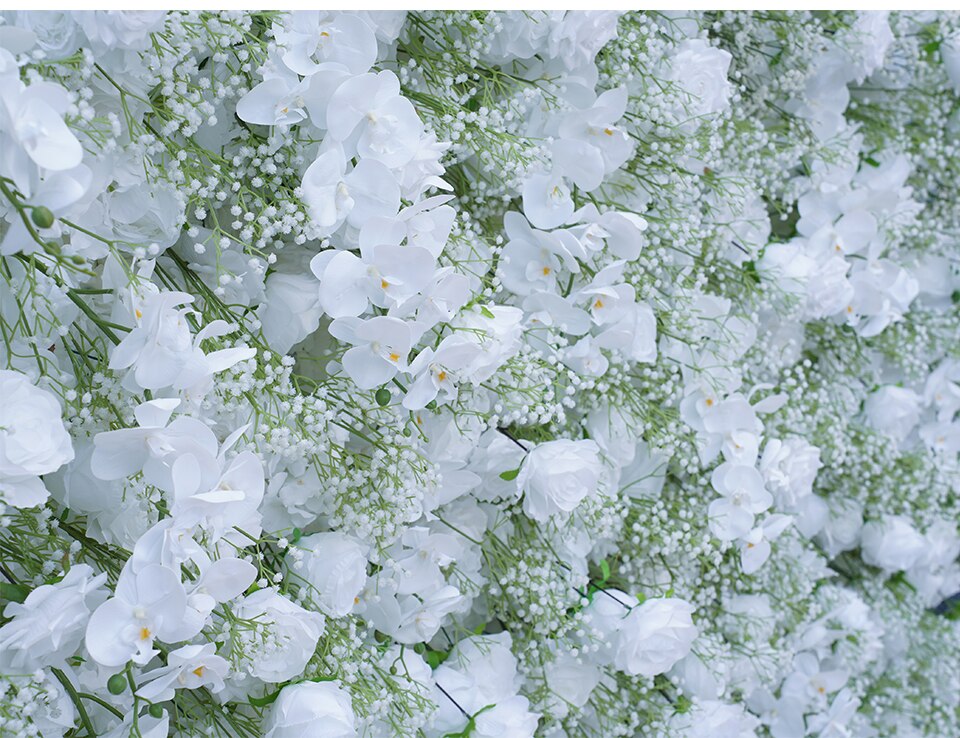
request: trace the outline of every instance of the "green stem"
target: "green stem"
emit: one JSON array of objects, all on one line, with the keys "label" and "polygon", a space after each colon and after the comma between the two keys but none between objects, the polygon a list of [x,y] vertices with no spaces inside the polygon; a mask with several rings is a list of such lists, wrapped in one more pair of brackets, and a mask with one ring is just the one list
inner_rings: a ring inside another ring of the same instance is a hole
[{"label": "green stem", "polygon": [[54,667],[51,671],[61,683],[76,707],[82,724],[88,735],[92,737],[97,735],[92,724],[80,697],[76,690],[68,678],[62,670]]},{"label": "green stem", "polygon": [[99,316],[75,293],[73,288],[68,287],[58,278],[50,273],[48,269],[34,259],[18,254],[16,255],[26,266],[34,268],[55,281],[60,286],[64,288],[67,296],[115,345],[120,343],[121,339],[113,332],[112,328],[128,330],[128,328],[104,320]]},{"label": "green stem", "polygon": [[85,699],[95,702],[112,713],[113,715],[122,720],[124,717],[123,713],[114,706],[97,696],[89,693],[82,692],[78,693],[79,697]]}]

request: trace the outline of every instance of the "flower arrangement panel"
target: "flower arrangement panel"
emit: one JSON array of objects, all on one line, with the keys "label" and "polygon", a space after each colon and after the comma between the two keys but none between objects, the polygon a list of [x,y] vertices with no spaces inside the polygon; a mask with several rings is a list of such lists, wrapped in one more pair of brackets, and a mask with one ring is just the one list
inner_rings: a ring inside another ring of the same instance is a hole
[{"label": "flower arrangement panel", "polygon": [[0,736],[359,738],[960,736],[960,207],[960,15],[944,12],[0,11]]}]

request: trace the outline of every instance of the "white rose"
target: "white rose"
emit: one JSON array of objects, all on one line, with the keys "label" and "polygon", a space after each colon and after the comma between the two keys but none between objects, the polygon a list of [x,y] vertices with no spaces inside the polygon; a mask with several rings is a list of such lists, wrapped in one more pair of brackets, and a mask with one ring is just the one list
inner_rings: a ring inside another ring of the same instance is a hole
[{"label": "white rose", "polygon": [[861,551],[863,560],[870,565],[876,566],[888,572],[904,571],[913,567],[924,553],[927,545],[923,536],[911,526],[907,520],[899,516],[887,516],[881,521],[871,521],[864,525],[861,534]]},{"label": "white rose", "polygon": [[626,465],[633,461],[638,447],[638,442],[636,434],[628,423],[624,414],[609,404],[604,405],[591,411],[587,418],[586,426],[590,435],[602,449],[604,453],[619,464]]},{"label": "white rose", "polygon": [[287,599],[272,589],[261,589],[244,598],[236,608],[237,617],[248,620],[255,620],[263,626],[264,638],[251,631],[239,647],[249,655],[251,674],[265,682],[280,683],[300,675],[315,651],[317,643],[324,630],[324,620],[321,614],[308,611]]},{"label": "white rose", "polygon": [[308,551],[295,570],[316,589],[315,601],[321,611],[332,617],[342,617],[351,612],[366,581],[367,560],[365,547],[349,536],[336,532],[325,532],[305,537],[298,544]]},{"label": "white rose", "polygon": [[800,438],[791,438],[786,440],[772,439],[766,443],[759,467],[767,487],[775,496],[777,507],[793,512],[801,500],[812,493],[813,483],[821,464],[819,449]]},{"label": "white rose", "polygon": [[857,81],[860,82],[882,66],[886,55],[894,39],[889,22],[889,11],[868,11],[859,13],[849,35],[843,39],[849,46],[857,72]]},{"label": "white rose", "polygon": [[552,706],[554,710],[562,710],[566,715],[568,704],[579,708],[586,704],[593,690],[599,682],[601,674],[596,663],[564,653],[560,655],[545,671],[546,681],[552,692],[558,697],[557,704]]},{"label": "white rose", "polygon": [[86,625],[92,611],[106,599],[106,592],[102,587],[107,574],[95,575],[94,570],[87,564],[75,564],[59,583],[51,585],[42,585],[31,591],[23,603],[9,602],[4,611],[4,616],[11,619],[0,630],[0,666],[4,671],[25,673],[50,665],[58,665],[74,654],[82,642]]},{"label": "white rose", "polygon": [[940,51],[947,76],[955,91],[960,95],[960,33],[956,33],[952,37],[941,44]]},{"label": "white rose", "polygon": [[871,394],[865,403],[864,408],[868,422],[873,428],[900,441],[907,437],[919,420],[921,408],[921,399],[916,392],[891,385],[882,387]]},{"label": "white rose", "polygon": [[266,722],[265,738],[351,738],[357,735],[351,699],[347,692],[331,682],[303,682],[284,687],[272,707]]},{"label": "white rose", "polygon": [[537,728],[540,715],[532,712],[528,701],[524,696],[514,695],[500,702],[490,709],[479,713],[476,718],[475,727],[473,733],[478,738],[533,738]]},{"label": "white rose", "polygon": [[179,237],[183,218],[183,207],[173,188],[141,185],[137,185],[118,189],[109,194],[108,205],[108,220],[117,236],[123,240],[134,243],[157,243],[162,251],[174,244]]},{"label": "white rose", "polygon": [[616,668],[630,675],[652,676],[666,672],[687,655],[699,632],[692,619],[693,605],[676,598],[649,599],[631,611],[621,624],[614,661]]},{"label": "white rose", "polygon": [[257,311],[257,317],[261,321],[263,333],[272,349],[280,353],[285,353],[312,334],[322,338],[327,336],[325,331],[317,331],[322,313],[317,296],[316,279],[310,274],[293,274],[277,271],[272,273],[266,284],[266,296]]},{"label": "white rose", "polygon": [[917,562],[919,566],[925,566],[931,568],[949,567],[960,555],[960,538],[958,534],[956,522],[940,518],[934,521],[927,529],[924,535],[926,543],[926,549],[921,559]]},{"label": "white rose", "polygon": [[626,308],[624,317],[619,320],[597,337],[595,343],[598,347],[621,352],[634,362],[653,363],[657,357],[656,328],[656,316],[648,304],[640,302]]},{"label": "white rose", "polygon": [[34,386],[25,375],[14,371],[0,370],[0,481],[0,500],[16,507],[29,507],[40,504],[47,498],[48,492],[37,476],[53,472],[74,458],[71,440],[62,422],[60,404],[52,393]]},{"label": "white rose", "polygon": [[517,479],[518,491],[524,494],[523,510],[530,518],[542,522],[559,513],[568,513],[575,509],[584,498],[596,491],[602,468],[597,444],[591,440],[572,441],[568,440],[559,440],[541,444],[531,450],[525,459]]},{"label": "white rose", "polygon": [[822,530],[817,534],[817,541],[824,549],[828,556],[832,558],[842,552],[855,548],[859,540],[860,532],[863,526],[863,510],[861,505],[854,500],[830,499],[828,515]]},{"label": "white rose", "polygon": [[764,281],[776,284],[777,288],[787,294],[799,298],[805,297],[807,293],[807,286],[813,273],[817,267],[816,262],[805,253],[799,240],[795,239],[786,243],[772,243],[764,251],[757,264],[757,271]]},{"label": "white rose", "polygon": [[759,726],[759,720],[745,711],[741,704],[730,704],[717,700],[703,700],[692,710],[685,712],[678,712],[669,720],[670,735],[686,738],[714,738],[718,736],[735,736],[739,738],[756,738],[755,728]]},{"label": "white rose", "polygon": [[79,11],[74,14],[95,51],[100,52],[117,48],[122,49],[145,50],[149,45],[149,34],[162,30],[166,19],[166,11],[160,10],[130,11],[109,10],[105,11]]},{"label": "white rose", "polygon": [[845,310],[852,302],[855,292],[847,277],[850,267],[846,259],[841,256],[834,254],[818,262],[807,284],[807,313],[809,317],[820,318],[838,313],[845,314]]},{"label": "white rose", "polygon": [[73,17],[66,11],[43,11],[25,10],[16,12],[16,21],[18,26],[31,30],[36,34],[38,47],[46,53],[48,59],[53,60],[63,59],[77,50],[76,32],[77,24]]},{"label": "white rose", "polygon": [[593,660],[601,664],[608,664],[613,661],[613,656],[617,647],[616,642],[617,636],[632,603],[636,601],[634,597],[620,590],[611,588],[596,593],[589,605],[583,611],[586,634],[583,638],[584,644],[591,643],[596,645]]},{"label": "white rose", "polygon": [[685,695],[701,700],[715,699],[724,692],[725,674],[724,667],[720,667],[714,662],[709,668],[695,653],[691,652],[671,669],[669,677],[682,688]]},{"label": "white rose", "polygon": [[693,117],[719,112],[727,106],[730,93],[730,84],[727,78],[727,74],[732,57],[728,52],[711,46],[701,39],[691,39],[682,42],[678,47],[671,61],[669,78],[674,81],[691,97],[683,101],[687,110]]},{"label": "white rose", "polygon": [[461,312],[458,327],[463,328],[463,335],[480,345],[482,351],[461,374],[475,385],[487,380],[501,366],[519,351],[521,343],[523,311],[515,307],[489,304],[478,309]]}]

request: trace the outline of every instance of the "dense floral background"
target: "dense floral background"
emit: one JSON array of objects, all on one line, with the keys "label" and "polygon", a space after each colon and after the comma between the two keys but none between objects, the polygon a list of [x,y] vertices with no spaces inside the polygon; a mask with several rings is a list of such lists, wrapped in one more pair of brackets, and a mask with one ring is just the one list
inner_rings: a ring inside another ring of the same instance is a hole
[{"label": "dense floral background", "polygon": [[960,14],[925,12],[3,12],[0,36],[0,736],[269,736],[273,738],[659,736],[698,738],[960,736]]}]

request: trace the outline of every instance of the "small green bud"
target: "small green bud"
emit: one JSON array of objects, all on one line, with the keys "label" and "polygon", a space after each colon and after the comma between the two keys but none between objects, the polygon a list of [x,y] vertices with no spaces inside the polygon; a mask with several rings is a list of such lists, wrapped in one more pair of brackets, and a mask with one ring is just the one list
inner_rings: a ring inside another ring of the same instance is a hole
[{"label": "small green bud", "polygon": [[110,693],[114,695],[122,694],[126,690],[127,684],[127,680],[123,674],[114,674],[108,679],[107,688]]},{"label": "small green bud", "polygon": [[86,263],[85,258],[79,255],[73,255],[71,258],[72,263],[78,265],[82,265]]},{"label": "small green bud", "polygon": [[31,219],[38,228],[49,228],[55,223],[55,218],[51,210],[43,206],[33,207],[31,214]]},{"label": "small green bud", "polygon": [[151,717],[158,719],[162,717],[164,710],[160,704],[151,704],[148,709],[148,712]]},{"label": "small green bud", "polygon": [[375,399],[378,405],[382,407],[388,405],[391,399],[391,392],[386,388],[382,387],[376,391],[375,395]]},{"label": "small green bud", "polygon": [[44,243],[44,250],[50,255],[59,257],[61,253],[61,247],[55,242],[50,241]]},{"label": "small green bud", "polygon": [[413,433],[411,429],[409,427],[405,427],[402,432],[405,437],[411,437]]}]

